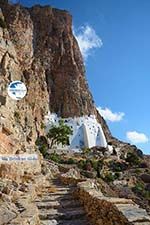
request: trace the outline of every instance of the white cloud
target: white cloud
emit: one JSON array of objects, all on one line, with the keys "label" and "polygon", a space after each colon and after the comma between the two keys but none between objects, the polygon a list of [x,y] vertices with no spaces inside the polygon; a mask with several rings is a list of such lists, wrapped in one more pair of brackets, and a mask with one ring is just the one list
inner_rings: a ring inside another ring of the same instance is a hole
[{"label": "white cloud", "polygon": [[103,44],[101,38],[97,35],[95,31],[91,26],[87,25],[81,27],[77,30],[79,31],[75,31],[73,28],[74,32],[74,34],[77,40],[82,54],[85,60],[86,60],[89,55],[91,54],[91,50],[95,48],[100,48],[102,45]]},{"label": "white cloud", "polygon": [[117,122],[122,120],[125,114],[126,113],[120,112],[112,112],[109,108],[105,108],[103,109],[100,107],[97,108],[102,117],[106,120],[113,122]]},{"label": "white cloud", "polygon": [[135,144],[140,143],[146,143],[150,140],[149,139],[144,133],[140,133],[136,131],[128,131],[126,134],[127,139],[131,142]]}]

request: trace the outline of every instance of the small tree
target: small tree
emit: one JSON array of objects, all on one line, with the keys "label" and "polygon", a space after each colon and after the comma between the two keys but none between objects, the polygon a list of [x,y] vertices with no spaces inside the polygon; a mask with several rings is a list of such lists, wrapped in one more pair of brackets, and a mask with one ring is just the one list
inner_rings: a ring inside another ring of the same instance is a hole
[{"label": "small tree", "polygon": [[69,136],[72,135],[73,131],[72,130],[68,125],[64,124],[64,121],[62,120],[60,120],[58,126],[54,125],[51,127],[47,135],[47,136],[51,141],[50,149],[51,148],[52,148],[54,144],[70,145],[69,144]]}]

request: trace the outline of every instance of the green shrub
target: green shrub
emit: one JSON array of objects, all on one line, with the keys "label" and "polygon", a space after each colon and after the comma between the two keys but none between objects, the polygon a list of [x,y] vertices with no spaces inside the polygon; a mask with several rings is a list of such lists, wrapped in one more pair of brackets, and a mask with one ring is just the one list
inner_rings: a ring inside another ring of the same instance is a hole
[{"label": "green shrub", "polygon": [[54,152],[55,153],[51,153],[49,156],[49,159],[57,163],[61,163],[61,158],[59,154],[58,156],[58,154]]},{"label": "green shrub", "polygon": [[112,182],[118,178],[119,178],[120,174],[118,176],[118,173],[116,173],[114,174],[110,172],[106,174],[104,180],[107,182]]},{"label": "green shrub", "polygon": [[109,174],[106,174],[104,179],[106,182],[110,182],[114,181],[114,177],[112,173],[107,173]]},{"label": "green shrub", "polygon": [[138,167],[137,170],[136,168],[134,172],[137,174],[140,174],[141,172],[141,171]]},{"label": "green shrub", "polygon": [[46,137],[41,135],[42,136],[40,136],[36,139],[35,144],[38,146],[42,145],[46,145],[48,149],[48,142]]},{"label": "green shrub", "polygon": [[135,183],[137,184],[131,189],[136,193],[139,194],[143,192],[145,188],[143,183],[139,182]]},{"label": "green shrub", "polygon": [[138,195],[139,196],[141,196],[147,199],[150,199],[150,191],[148,190],[146,190],[145,185],[141,182],[137,182],[136,184],[132,189],[132,191]]},{"label": "green shrub", "polygon": [[93,169],[96,171],[97,171],[98,167],[98,162],[100,161],[96,160],[91,160]]},{"label": "green shrub", "polygon": [[91,163],[92,161],[92,165],[93,169],[97,172],[97,177],[100,178],[100,173],[102,169],[103,165],[103,161],[101,160],[92,160]]},{"label": "green shrub", "polygon": [[67,162],[67,164],[76,164],[77,163],[75,159],[71,158],[69,158]]},{"label": "green shrub", "polygon": [[47,140],[45,136],[39,136],[35,142],[35,145],[38,146],[39,151],[42,153],[43,157],[47,157],[48,155],[47,150],[48,152],[48,144]]},{"label": "green shrub", "polygon": [[84,160],[80,160],[78,163],[78,167],[79,169],[83,169],[84,170],[85,169],[86,161]]},{"label": "green shrub", "polygon": [[45,125],[42,121],[41,124],[41,129],[45,129]]},{"label": "green shrub", "polygon": [[138,156],[134,153],[130,152],[127,153],[126,162],[127,162],[132,166],[138,166],[139,165],[141,161]]},{"label": "green shrub", "polygon": [[45,158],[46,158],[48,154],[47,151],[47,146],[45,145],[41,145],[39,148],[39,150],[43,156]]},{"label": "green shrub", "polygon": [[61,156],[60,159],[61,157],[60,162],[62,164],[67,164],[71,165],[72,164],[76,164],[77,163],[76,160],[75,160],[72,158],[67,159],[63,159]]},{"label": "green shrub", "polygon": [[6,22],[4,21],[2,17],[0,17],[0,27],[4,29],[7,28]]},{"label": "green shrub", "polygon": [[146,199],[150,199],[150,191],[145,190],[144,192],[143,190],[143,195]]},{"label": "green shrub", "polygon": [[109,164],[109,168],[114,172],[120,172],[126,170],[128,166],[127,167],[126,163],[117,162],[111,161]]},{"label": "green shrub", "polygon": [[89,148],[85,147],[83,147],[82,149],[81,147],[81,151],[84,155],[88,155],[89,154],[91,150]]},{"label": "green shrub", "polygon": [[119,172],[115,172],[114,177],[115,179],[119,179],[120,175],[120,173]]}]

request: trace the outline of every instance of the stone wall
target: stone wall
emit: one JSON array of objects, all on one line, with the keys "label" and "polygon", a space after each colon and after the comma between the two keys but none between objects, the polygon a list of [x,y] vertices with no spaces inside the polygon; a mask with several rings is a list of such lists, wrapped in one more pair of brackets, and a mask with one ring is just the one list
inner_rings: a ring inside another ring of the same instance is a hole
[{"label": "stone wall", "polygon": [[132,224],[128,222],[128,221],[122,213],[118,211],[118,210],[112,202],[105,198],[101,192],[100,191],[96,191],[93,184],[91,182],[87,181],[79,183],[78,182],[78,187],[76,191],[75,190],[75,194],[82,204],[83,204],[86,211],[93,224],[98,225],[127,225]]},{"label": "stone wall", "polygon": [[61,175],[61,181],[66,184],[76,185],[77,189],[76,187],[74,194],[77,199],[82,203],[90,220],[92,224],[97,225],[131,225],[129,224],[136,225],[150,225],[150,217],[146,211],[146,210],[141,208],[134,202],[130,199],[119,198],[115,197],[108,197],[104,196],[102,192],[98,189],[97,185],[96,180],[88,179],[84,180],[80,177],[71,177],[71,173],[67,172],[69,173]]}]

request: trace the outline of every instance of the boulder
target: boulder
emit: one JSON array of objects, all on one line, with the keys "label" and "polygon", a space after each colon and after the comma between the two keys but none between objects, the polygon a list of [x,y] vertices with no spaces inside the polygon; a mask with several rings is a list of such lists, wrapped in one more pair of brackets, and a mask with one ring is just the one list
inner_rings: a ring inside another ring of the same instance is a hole
[{"label": "boulder", "polygon": [[150,183],[148,183],[145,188],[145,190],[150,192]]},{"label": "boulder", "polygon": [[18,213],[15,205],[9,202],[10,203],[4,202],[3,201],[0,205],[0,225],[3,225],[8,223],[17,216]]},{"label": "boulder", "polygon": [[150,183],[150,174],[142,174],[140,177],[144,183]]},{"label": "boulder", "polygon": [[93,179],[94,178],[96,178],[97,174],[98,173],[94,171],[90,171],[82,170],[81,173],[81,175],[85,176],[85,177]]}]

